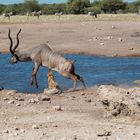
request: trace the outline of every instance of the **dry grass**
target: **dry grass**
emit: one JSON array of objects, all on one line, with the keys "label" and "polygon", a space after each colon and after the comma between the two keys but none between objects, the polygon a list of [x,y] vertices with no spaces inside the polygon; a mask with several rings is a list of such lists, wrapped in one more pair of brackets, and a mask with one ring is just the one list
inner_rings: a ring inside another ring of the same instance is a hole
[{"label": "dry grass", "polygon": [[10,20],[10,21],[6,18],[4,19],[1,15],[0,18],[0,23],[2,24],[6,24],[10,23],[11,24],[28,23],[32,23],[49,22],[78,22],[95,21],[140,21],[140,16],[136,14],[102,14],[98,15],[98,18],[97,18],[85,15],[63,15],[60,17],[53,15],[41,15],[39,20],[38,21],[37,17],[30,17],[30,18],[28,21],[26,16],[12,16]]}]

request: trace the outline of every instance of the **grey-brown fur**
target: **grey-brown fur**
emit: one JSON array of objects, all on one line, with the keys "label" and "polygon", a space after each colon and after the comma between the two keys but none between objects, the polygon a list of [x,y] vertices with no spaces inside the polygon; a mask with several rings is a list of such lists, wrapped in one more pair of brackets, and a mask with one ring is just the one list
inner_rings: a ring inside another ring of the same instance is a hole
[{"label": "grey-brown fur", "polygon": [[6,18],[7,17],[10,21],[10,17],[14,14],[11,12],[7,13],[3,13],[3,17]]},{"label": "grey-brown fur", "polygon": [[72,80],[73,80],[74,86],[75,89],[76,87],[77,80],[80,80],[83,84],[85,88],[85,85],[83,79],[83,78],[76,74],[75,74],[73,61],[67,59],[63,57],[59,54],[58,54],[51,49],[48,44],[42,44],[35,47],[31,49],[29,49],[25,51],[15,51],[18,46],[19,42],[19,40],[18,36],[21,30],[20,29],[17,35],[17,43],[14,48],[13,46],[12,48],[13,44],[12,39],[10,35],[10,30],[9,28],[9,32],[8,36],[10,40],[11,44],[10,45],[10,51],[13,56],[11,58],[9,62],[12,63],[16,63],[19,61],[31,61],[34,63],[34,67],[32,73],[31,83],[32,85],[35,84],[37,88],[38,86],[36,78],[36,75],[38,70],[40,66],[43,66],[55,71],[59,72],[62,76],[69,78]]},{"label": "grey-brown fur", "polygon": [[27,18],[28,20],[30,16],[36,16],[39,20],[39,18],[42,13],[41,11],[36,12],[36,11],[29,13],[28,11],[27,16]]},{"label": "grey-brown fur", "polygon": [[97,13],[93,12],[88,12],[88,16],[95,16],[93,17],[97,18]]}]

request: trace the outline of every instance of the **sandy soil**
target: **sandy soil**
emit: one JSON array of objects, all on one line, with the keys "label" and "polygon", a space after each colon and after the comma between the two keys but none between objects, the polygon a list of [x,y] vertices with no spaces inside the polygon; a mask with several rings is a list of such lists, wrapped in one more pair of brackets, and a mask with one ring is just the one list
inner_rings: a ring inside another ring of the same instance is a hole
[{"label": "sandy soil", "polygon": [[[84,90],[76,91],[77,92],[64,93],[60,95],[55,95],[49,96],[42,94],[18,94],[13,91],[1,91],[0,102],[0,140],[40,140],[38,139],[47,140],[97,140],[140,140],[140,123],[139,112],[135,112],[137,117],[133,114],[126,115],[110,116],[106,115],[106,110],[103,105],[99,94],[98,93],[98,86]],[[135,32],[140,32],[140,22],[122,22],[114,21],[110,22],[106,21],[96,21],[94,22],[82,22],[62,23],[60,22],[28,24],[12,24],[0,25],[0,40],[1,44],[0,48],[0,52],[7,52],[9,48],[9,41],[7,37],[8,29],[10,27],[12,31],[12,35],[14,37],[19,28],[22,28],[22,33],[20,36],[20,47],[17,49],[27,49],[48,41],[55,50],[61,53],[79,53],[100,55],[113,56],[140,56],[139,38],[139,34]]]},{"label": "sandy soil", "polygon": [[[0,52],[7,51],[8,51],[9,47],[9,41],[7,37],[8,29],[10,27],[12,31],[12,36],[15,37],[15,35],[19,29],[20,28],[22,29],[22,33],[20,36],[20,45],[19,49],[25,49],[37,46],[38,44],[45,43],[47,40],[51,44],[55,51],[59,51],[61,53],[76,53],[93,54],[97,55],[116,56],[140,56],[140,49],[139,45],[140,43],[139,39],[140,37],[139,33],[140,31],[139,26],[140,28],[140,22],[122,21],[92,21],[88,22],[73,22],[69,23],[63,22],[54,22],[30,24],[12,24],[0,25],[0,39],[1,45]],[[137,36],[138,37],[131,37],[133,36]],[[138,36],[137,33],[136,32],[138,32]]]},{"label": "sandy soil", "polygon": [[[88,89],[69,93],[65,93],[58,95],[33,94],[20,94],[13,91],[7,91],[5,90],[1,92],[0,101],[0,139],[3,140],[50,140],[95,140],[93,139],[101,140],[105,139],[112,140],[140,140],[140,121],[139,114],[140,116],[139,105],[133,110],[139,109],[135,113],[129,114],[123,114],[126,108],[125,108],[123,112],[118,114],[117,116],[107,115],[107,112],[110,112],[111,109],[107,111],[104,107],[102,103],[103,99],[105,101],[101,96],[104,94],[104,89],[98,93],[99,88],[97,87]],[[118,93],[119,97],[122,93],[122,91]],[[109,94],[106,91],[104,95]],[[139,95],[138,90],[136,95]],[[132,96],[133,94],[130,92]],[[140,100],[140,96],[138,96]]]}]

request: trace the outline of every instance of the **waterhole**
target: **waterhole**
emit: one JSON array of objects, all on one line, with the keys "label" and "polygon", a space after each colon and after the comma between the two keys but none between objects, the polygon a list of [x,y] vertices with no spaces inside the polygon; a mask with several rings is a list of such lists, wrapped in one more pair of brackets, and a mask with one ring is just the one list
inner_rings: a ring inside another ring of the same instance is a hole
[{"label": "waterhole", "polygon": [[[81,75],[84,79],[87,86],[88,87],[89,87],[102,84],[112,84],[119,85],[132,86],[134,85],[133,81],[136,80],[140,79],[140,58],[119,58],[105,57],[101,57],[89,55],[78,55],[70,54],[68,55],[63,56],[65,57],[74,60],[76,60],[75,65],[75,70],[77,74]],[[6,89],[13,89],[24,93],[28,92],[29,93],[34,93],[43,92],[44,88],[48,87],[47,86],[47,82],[46,78],[47,68],[41,66],[37,74],[37,79],[39,86],[38,90],[36,87],[30,85],[30,80],[33,67],[33,66],[32,62],[19,62],[16,64],[9,64],[9,58],[12,57],[8,54],[0,54],[0,87],[4,87]],[[70,88],[74,85],[73,84],[71,80],[63,77],[56,72],[54,72],[54,75],[57,82],[63,90],[65,90]],[[80,82],[78,82],[78,86],[80,87],[82,86]]]}]

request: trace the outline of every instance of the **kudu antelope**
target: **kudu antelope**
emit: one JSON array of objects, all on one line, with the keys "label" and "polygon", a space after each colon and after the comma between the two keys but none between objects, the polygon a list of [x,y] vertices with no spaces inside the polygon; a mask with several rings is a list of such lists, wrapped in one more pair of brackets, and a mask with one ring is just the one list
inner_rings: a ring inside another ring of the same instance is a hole
[{"label": "kudu antelope", "polygon": [[97,18],[97,13],[93,12],[88,12],[88,16],[95,16],[93,17]]},{"label": "kudu antelope", "polygon": [[62,13],[64,12],[59,12],[61,13],[56,13],[54,14],[59,17],[64,14]]},{"label": "kudu antelope", "polygon": [[62,76],[69,78],[74,81],[73,82],[74,90],[76,87],[76,85],[78,80],[82,82],[83,86],[86,87],[84,81],[82,77],[75,73],[73,61],[67,59],[63,57],[59,54],[55,53],[49,46],[48,44],[42,44],[37,46],[37,47],[24,51],[16,51],[17,48],[19,44],[19,35],[21,31],[21,28],[19,31],[16,36],[17,42],[17,43],[13,48],[13,42],[10,33],[10,28],[9,31],[8,36],[10,40],[10,51],[12,55],[12,56],[9,61],[10,63],[14,63],[25,61],[31,61],[34,63],[34,67],[32,72],[31,85],[36,85],[37,88],[38,86],[38,85],[36,77],[37,72],[40,66],[43,66],[55,71],[59,72]]},{"label": "kudu antelope", "polygon": [[10,17],[14,14],[11,12],[7,13],[3,13],[3,17],[6,18],[7,17],[10,21]]},{"label": "kudu antelope", "polygon": [[36,12],[36,11],[33,12],[29,13],[28,11],[27,15],[27,19],[29,19],[29,16],[37,16],[38,20],[39,18],[42,13],[41,11]]}]

